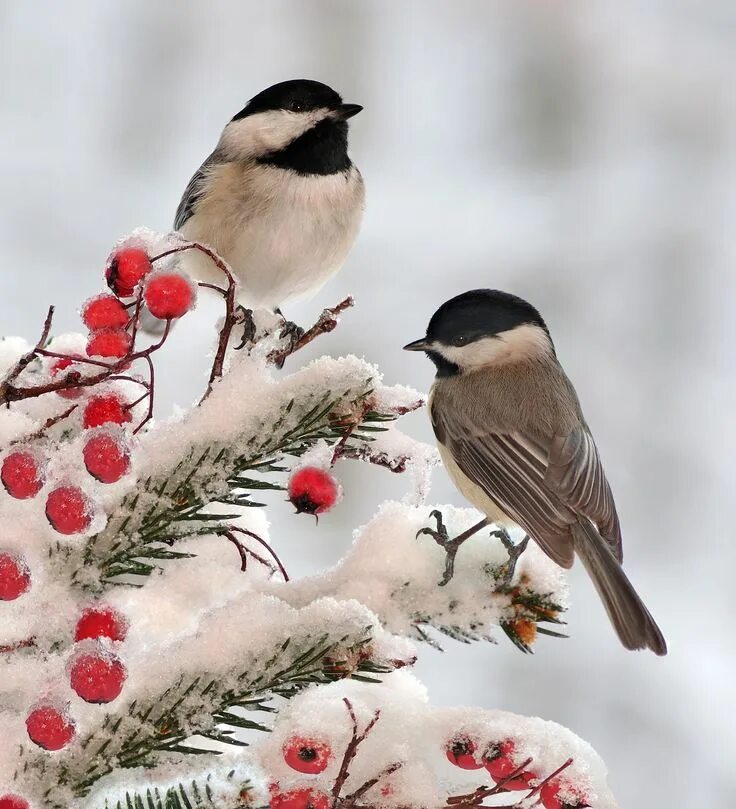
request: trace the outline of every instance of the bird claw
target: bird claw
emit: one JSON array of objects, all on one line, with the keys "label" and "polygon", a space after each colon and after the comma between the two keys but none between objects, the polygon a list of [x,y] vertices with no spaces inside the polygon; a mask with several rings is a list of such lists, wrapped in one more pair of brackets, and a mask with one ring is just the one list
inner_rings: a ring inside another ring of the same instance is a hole
[{"label": "bird claw", "polygon": [[292,321],[285,320],[279,334],[279,338],[287,341],[287,346],[284,355],[276,363],[277,368],[282,368],[286,358],[297,349],[301,340],[305,333],[305,330]]},{"label": "bird claw", "polygon": [[430,535],[440,546],[445,547],[450,541],[446,526],[445,526],[441,512],[438,510],[434,510],[428,515],[436,520],[437,528],[433,529],[429,527],[424,527],[417,531],[416,536],[417,540],[422,535]]},{"label": "bird claw", "polygon": [[234,350],[242,350],[246,345],[251,344],[255,341],[256,332],[256,328],[253,316],[253,310],[245,308],[243,305],[238,305],[236,311],[237,323],[243,327],[243,332],[241,342],[236,346]]},{"label": "bird claw", "polygon": [[490,534],[500,539],[506,550],[508,555],[508,560],[502,567],[502,587],[506,588],[510,587],[514,577],[517,564],[519,559],[526,549],[530,539],[527,534],[519,544],[514,544],[509,534],[505,529],[501,528]]}]

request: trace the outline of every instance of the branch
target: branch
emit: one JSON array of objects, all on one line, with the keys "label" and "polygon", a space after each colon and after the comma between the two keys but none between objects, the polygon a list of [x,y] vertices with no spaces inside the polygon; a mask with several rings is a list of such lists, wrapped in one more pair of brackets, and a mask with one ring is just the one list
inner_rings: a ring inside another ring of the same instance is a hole
[{"label": "branch", "polygon": [[268,357],[268,361],[274,364],[279,365],[283,363],[287,357],[309,344],[319,336],[335,329],[338,323],[338,316],[344,311],[354,305],[354,299],[349,296],[332,308],[328,308],[323,311],[313,326],[308,330],[290,347],[271,352]]}]

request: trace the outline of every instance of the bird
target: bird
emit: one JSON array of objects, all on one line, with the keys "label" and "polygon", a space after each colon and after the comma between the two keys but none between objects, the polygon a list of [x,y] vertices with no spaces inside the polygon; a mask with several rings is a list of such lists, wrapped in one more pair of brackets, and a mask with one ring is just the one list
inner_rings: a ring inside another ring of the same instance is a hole
[{"label": "bird", "polygon": [[559,362],[549,330],[538,310],[522,298],[499,290],[479,289],[463,293],[442,304],[430,319],[425,336],[403,347],[406,351],[424,351],[437,368],[427,407],[443,465],[461,495],[486,516],[476,525],[451,541],[439,515],[437,531],[426,527],[421,533],[429,533],[446,548],[447,560],[444,583],[452,577],[455,553],[465,539],[490,523],[506,527],[519,526],[556,564],[569,569],[578,555],[597,590],[619,639],[628,650],[649,649],[662,656],[668,652],[664,636],[623,570],[622,539],[618,514],[597,448],[573,386]]},{"label": "bird", "polygon": [[[239,303],[253,309],[265,308],[280,312],[280,307],[292,298],[314,294],[341,268],[356,238],[362,221],[365,195],[363,177],[348,155],[348,120],[364,109],[358,104],[344,103],[338,92],[317,80],[297,79],[276,83],[254,96],[225,126],[216,146],[189,181],[176,211],[174,227],[185,239],[206,244],[228,263],[239,282]],[[190,261],[193,276],[204,282],[223,282],[219,270],[201,253]]]}]

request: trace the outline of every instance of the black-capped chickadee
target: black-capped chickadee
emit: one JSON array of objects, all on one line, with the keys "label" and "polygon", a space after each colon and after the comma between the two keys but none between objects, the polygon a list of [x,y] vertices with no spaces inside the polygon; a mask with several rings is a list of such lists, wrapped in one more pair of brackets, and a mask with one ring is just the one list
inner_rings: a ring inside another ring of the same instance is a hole
[{"label": "black-capped chickadee", "polygon": [[[348,155],[348,119],[362,110],[360,105],[343,103],[340,95],[324,83],[301,79],[281,82],[259,93],[226,125],[216,147],[189,182],[178,207],[174,226],[188,239],[204,242],[225,259],[241,282],[240,302],[252,308],[263,307],[276,310],[289,298],[316,292],[343,264],[359,230],[363,212],[364,188],[361,174]],[[206,257],[193,257],[192,273],[204,281],[222,281]]]},{"label": "black-capped chickadee", "polygon": [[451,575],[454,555],[463,540],[486,524],[519,525],[556,563],[569,569],[577,553],[596,587],[621,642],[628,650],[647,648],[662,656],[668,651],[662,633],[622,569],[622,540],[616,508],[595,444],[582,413],[574,387],[559,364],[548,329],[536,308],[518,297],[495,290],[473,290],[445,302],[431,318],[425,337],[403,347],[412,351],[425,351],[437,370],[428,408],[444,465],[461,494],[487,517],[455,541],[426,528],[448,551],[447,581]]}]

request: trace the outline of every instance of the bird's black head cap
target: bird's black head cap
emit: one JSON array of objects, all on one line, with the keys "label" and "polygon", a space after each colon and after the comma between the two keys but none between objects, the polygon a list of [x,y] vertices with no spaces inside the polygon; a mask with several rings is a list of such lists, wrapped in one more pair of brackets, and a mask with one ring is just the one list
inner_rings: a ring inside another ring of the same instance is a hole
[{"label": "bird's black head cap", "polygon": [[243,109],[231,119],[235,121],[256,113],[274,110],[287,110],[296,112],[307,111],[321,108],[336,109],[342,104],[342,98],[338,93],[327,85],[317,81],[306,79],[294,79],[275,84],[254,96]]}]

